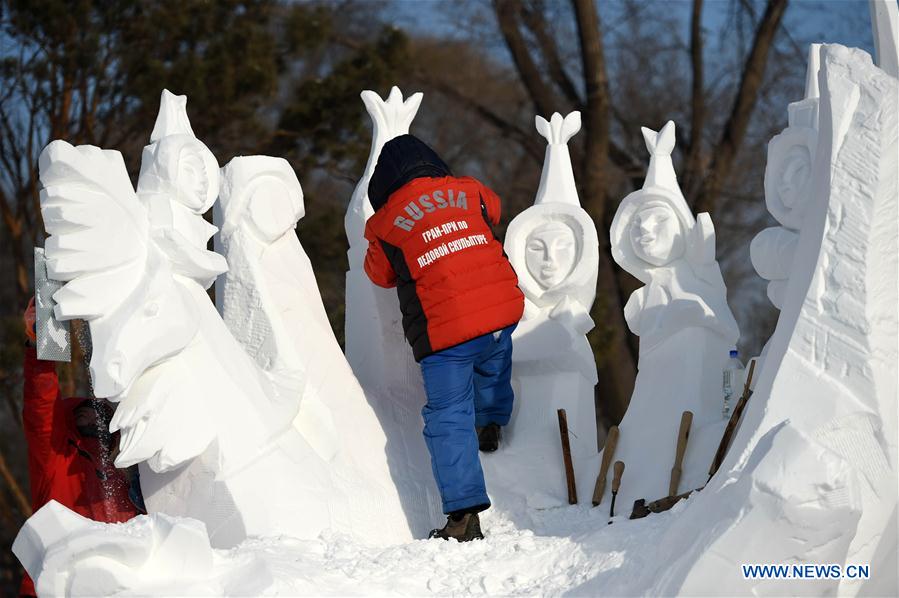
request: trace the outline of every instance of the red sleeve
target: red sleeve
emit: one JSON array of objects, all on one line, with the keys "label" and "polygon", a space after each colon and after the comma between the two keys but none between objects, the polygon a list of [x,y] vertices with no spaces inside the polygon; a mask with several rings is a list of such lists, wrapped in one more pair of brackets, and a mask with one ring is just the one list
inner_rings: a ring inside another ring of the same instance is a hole
[{"label": "red sleeve", "polygon": [[64,403],[59,398],[59,387],[55,361],[37,360],[35,348],[28,347],[25,351],[24,365],[23,406],[23,419],[25,436],[28,448],[29,471],[31,486],[32,507],[36,510],[45,504],[58,460],[65,451],[66,436],[67,432],[62,409]]},{"label": "red sleeve", "polygon": [[384,251],[380,241],[367,225],[365,231],[365,237],[369,242],[369,244],[364,263],[364,269],[370,280],[375,284],[381,287],[388,288],[396,287],[397,276],[391,264]]},{"label": "red sleeve", "polygon": [[487,215],[492,225],[496,226],[499,224],[501,215],[501,199],[488,187],[481,183],[480,186],[479,191],[481,199],[486,207]]}]

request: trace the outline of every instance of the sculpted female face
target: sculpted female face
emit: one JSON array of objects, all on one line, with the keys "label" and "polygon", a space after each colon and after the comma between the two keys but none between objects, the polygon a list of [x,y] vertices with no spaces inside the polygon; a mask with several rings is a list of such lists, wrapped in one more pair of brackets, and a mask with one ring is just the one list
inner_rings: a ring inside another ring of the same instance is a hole
[{"label": "sculpted female face", "polygon": [[791,148],[779,168],[777,180],[777,191],[783,205],[788,208],[793,208],[800,202],[811,172],[811,157],[807,147],[798,145]]},{"label": "sculpted female face", "polygon": [[549,289],[561,284],[571,272],[577,259],[577,247],[574,231],[564,223],[558,222],[548,222],[534,229],[527,238],[525,256],[527,269],[542,288]]},{"label": "sculpted female face", "polygon": [[684,242],[679,221],[672,209],[663,203],[655,203],[642,208],[633,215],[630,228],[630,242],[635,253],[638,257],[655,266],[662,266],[681,256],[684,250]]}]

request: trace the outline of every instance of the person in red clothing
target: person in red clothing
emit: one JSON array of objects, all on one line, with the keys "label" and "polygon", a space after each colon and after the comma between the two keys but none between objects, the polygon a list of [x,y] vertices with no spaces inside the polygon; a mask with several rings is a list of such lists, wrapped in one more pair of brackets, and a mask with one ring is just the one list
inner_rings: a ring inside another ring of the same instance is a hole
[{"label": "person in red clothing", "polygon": [[[53,499],[81,515],[97,521],[114,523],[127,521],[138,514],[145,513],[136,472],[115,468],[113,462],[118,443],[118,435],[108,433],[108,427],[113,411],[108,402],[81,398],[62,398],[54,362],[38,360],[35,347],[35,310],[33,298],[25,313],[26,347],[24,361],[24,388],[23,421],[27,445],[32,507],[34,512]],[[20,591],[23,596],[36,595],[32,581],[25,574]]]},{"label": "person in red clothing", "polygon": [[369,200],[375,212],[366,223],[365,235],[369,243],[364,266],[370,280],[381,287],[397,287],[405,336],[422,371],[428,401],[423,410],[424,434],[447,519],[446,527],[431,531],[431,537],[464,541],[483,538],[477,514],[490,506],[477,450],[496,451],[500,438],[500,428],[509,422],[514,397],[511,385],[511,334],[523,314],[524,300],[516,275],[492,229],[499,224],[501,208],[499,196],[473,177],[455,177],[434,150],[412,135],[403,135],[384,144],[368,187]]}]

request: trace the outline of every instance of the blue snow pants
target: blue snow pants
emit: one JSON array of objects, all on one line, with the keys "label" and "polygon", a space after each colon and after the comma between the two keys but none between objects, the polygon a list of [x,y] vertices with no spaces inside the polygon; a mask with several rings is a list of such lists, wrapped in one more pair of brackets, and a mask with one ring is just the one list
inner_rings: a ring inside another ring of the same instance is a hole
[{"label": "blue snow pants", "polygon": [[424,437],[431,456],[432,470],[442,498],[444,513],[480,506],[486,508],[490,505],[479,457],[479,445],[475,428],[494,423],[504,426],[509,422],[513,403],[513,391],[511,385],[512,333],[516,325],[501,330],[497,338],[491,333],[434,353],[422,359],[420,363],[428,402],[422,410],[424,422]]}]

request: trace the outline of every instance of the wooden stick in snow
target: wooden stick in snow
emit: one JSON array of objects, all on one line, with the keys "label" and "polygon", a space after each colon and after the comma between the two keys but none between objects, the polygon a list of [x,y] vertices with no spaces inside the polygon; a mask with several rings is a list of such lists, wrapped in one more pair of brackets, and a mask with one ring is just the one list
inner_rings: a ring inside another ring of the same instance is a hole
[{"label": "wooden stick in snow", "polygon": [[600,504],[604,493],[607,475],[612,463],[613,456],[616,449],[619,434],[619,430],[618,426],[612,426],[609,430],[606,438],[600,470],[596,481],[592,498],[592,504],[594,507]]},{"label": "wooden stick in snow", "polygon": [[677,441],[675,459],[670,478],[668,496],[672,497],[676,496],[678,487],[682,474],[682,466],[688,440],[693,417],[692,411],[684,411],[681,418]]},{"label": "wooden stick in snow", "polygon": [[566,411],[558,408],[557,412],[559,424],[562,448],[568,494],[568,500],[569,504],[577,504],[577,496],[576,485],[570,447]]}]

